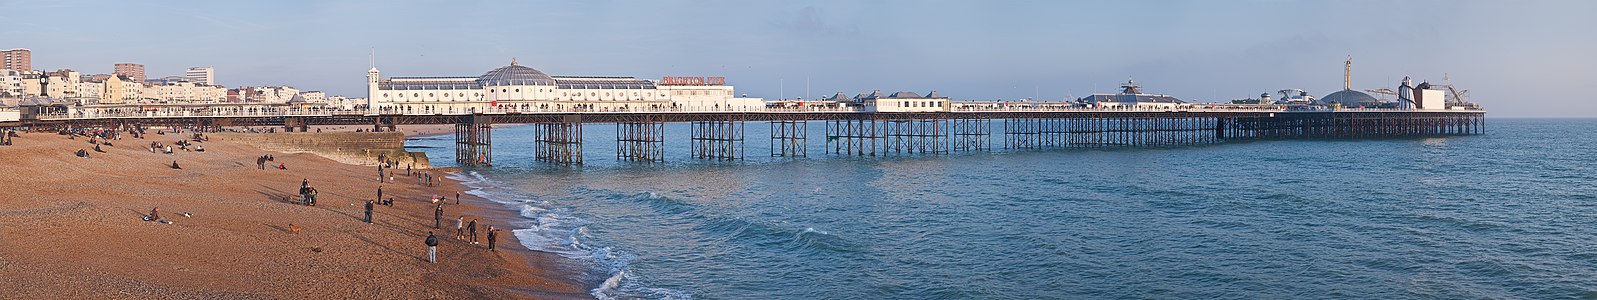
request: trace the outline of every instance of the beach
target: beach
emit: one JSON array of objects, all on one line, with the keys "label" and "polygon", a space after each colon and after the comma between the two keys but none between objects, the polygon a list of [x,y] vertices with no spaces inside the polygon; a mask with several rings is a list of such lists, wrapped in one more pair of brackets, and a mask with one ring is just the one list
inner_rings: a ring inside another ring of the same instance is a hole
[{"label": "beach", "polygon": [[[448,170],[429,170],[443,182],[432,187],[422,186],[398,167],[394,182],[382,184],[384,196],[396,199],[393,207],[377,205],[371,225],[362,221],[365,201],[376,197],[377,167],[342,164],[311,154],[273,153],[242,144],[216,141],[200,142],[206,152],[153,153],[146,148],[152,140],[171,144],[189,135],[155,135],[153,130],[143,140],[124,136],[86,158],[75,157],[73,151],[94,149],[81,135],[74,140],[52,133],[30,133],[16,139],[16,145],[0,147],[0,171],[9,174],[0,187],[0,232],[0,294],[10,298],[141,298],[150,296],[180,298],[592,298],[571,265],[558,255],[527,250],[515,240],[502,216],[507,212],[497,204],[464,194],[460,206],[449,200],[445,206],[445,229],[433,229],[431,195],[453,197],[465,187],[445,177]],[[476,245],[453,239],[456,216],[501,228],[497,252],[486,249],[486,233],[478,229],[484,243]],[[291,203],[304,179],[320,192],[316,207]],[[438,236],[438,263],[427,263],[424,240],[430,230]],[[269,154],[287,169],[257,169],[255,158]],[[154,207],[172,225],[143,220]]]}]

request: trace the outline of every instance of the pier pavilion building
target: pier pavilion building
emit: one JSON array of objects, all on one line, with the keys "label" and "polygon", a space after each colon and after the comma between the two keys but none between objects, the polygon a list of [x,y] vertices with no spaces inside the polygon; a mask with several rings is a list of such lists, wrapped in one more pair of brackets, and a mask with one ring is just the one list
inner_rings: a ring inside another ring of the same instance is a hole
[{"label": "pier pavilion building", "polygon": [[631,77],[579,76],[552,76],[533,68],[520,65],[514,59],[510,64],[489,71],[480,76],[412,77],[395,77],[383,78],[375,66],[368,72],[368,109],[370,113],[442,114],[495,109],[529,111],[626,111],[684,109],[720,109],[731,110],[746,107],[763,107],[762,99],[734,97],[734,89],[720,77],[668,77],[659,82]]},{"label": "pier pavilion building", "polygon": [[1095,107],[1106,108],[1114,108],[1118,107],[1129,108],[1163,108],[1172,109],[1185,102],[1172,96],[1159,94],[1148,94],[1141,91],[1142,86],[1136,84],[1130,80],[1121,86],[1123,92],[1116,94],[1094,94],[1077,100]]}]

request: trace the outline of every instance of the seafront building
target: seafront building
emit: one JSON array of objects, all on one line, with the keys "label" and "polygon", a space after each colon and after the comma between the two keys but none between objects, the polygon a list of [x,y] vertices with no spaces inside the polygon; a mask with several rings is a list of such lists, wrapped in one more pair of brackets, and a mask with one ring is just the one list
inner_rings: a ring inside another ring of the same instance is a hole
[{"label": "seafront building", "polygon": [[6,69],[21,72],[32,72],[31,55],[31,50],[24,48],[15,48],[17,49],[0,50],[0,69]]},{"label": "seafront building", "polygon": [[23,73],[17,70],[5,69],[0,69],[0,98],[18,98],[24,96],[23,77]]},{"label": "seafront building", "polygon": [[114,65],[114,70],[113,74],[118,75],[125,76],[137,82],[141,83],[147,80],[144,66],[142,64],[128,63],[118,63]]},{"label": "seafront building", "polygon": [[217,85],[214,76],[215,71],[213,67],[192,67],[187,69],[184,77],[191,81],[204,85]]},{"label": "seafront building", "polygon": [[383,78],[375,65],[368,73],[367,109],[372,113],[391,111],[403,113],[441,113],[493,109],[611,111],[683,109],[731,110],[764,108],[763,99],[734,97],[734,89],[720,77],[667,77],[659,82],[631,77],[585,76],[551,76],[512,60],[510,64],[489,71],[480,76],[406,77]]}]

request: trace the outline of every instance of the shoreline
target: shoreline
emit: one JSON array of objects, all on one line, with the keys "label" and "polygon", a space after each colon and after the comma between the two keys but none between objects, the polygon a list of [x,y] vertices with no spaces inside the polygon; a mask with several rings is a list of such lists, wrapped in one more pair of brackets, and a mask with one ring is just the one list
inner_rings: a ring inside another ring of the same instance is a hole
[{"label": "shoreline", "polygon": [[[180,139],[178,135],[149,135],[144,139],[124,137],[87,158],[74,157],[73,150],[93,148],[83,136],[69,141],[66,136],[35,132],[16,139],[16,145],[0,147],[0,172],[18,173],[5,184],[24,188],[0,189],[0,222],[14,225],[0,228],[0,279],[9,283],[0,293],[17,297],[120,298],[140,296],[199,298],[298,298],[316,296],[342,298],[538,298],[589,299],[591,287],[574,261],[556,254],[529,250],[515,238],[502,204],[465,193],[467,186],[445,174],[459,169],[431,169],[440,184],[432,187],[418,185],[400,170],[393,183],[383,184],[384,197],[396,199],[394,207],[376,206],[373,225],[362,222],[364,200],[373,198],[376,185],[372,167],[345,164],[307,153],[276,153],[237,143],[215,141],[199,142],[207,152],[150,153],[146,148],[151,141],[170,144]],[[461,191],[462,205],[444,205],[446,218],[463,215],[500,228],[500,251],[451,239],[452,229],[439,229],[439,263],[427,263],[421,240],[431,228],[424,226],[433,209],[426,199],[435,193],[441,196]],[[321,191],[317,207],[287,203],[303,178]],[[252,159],[270,153],[288,170],[259,170]],[[174,224],[170,225],[140,220],[154,206]],[[182,169],[168,167],[175,161]]]}]

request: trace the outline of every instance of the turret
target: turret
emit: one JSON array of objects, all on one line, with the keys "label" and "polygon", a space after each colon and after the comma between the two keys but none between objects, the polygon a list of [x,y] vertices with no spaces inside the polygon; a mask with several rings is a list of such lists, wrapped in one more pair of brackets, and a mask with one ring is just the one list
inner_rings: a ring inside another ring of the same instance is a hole
[{"label": "turret", "polygon": [[375,66],[374,50],[373,54],[370,58],[370,68],[368,72],[368,86],[367,103],[368,113],[366,114],[373,115],[378,114],[378,104],[380,75],[379,71]]}]

